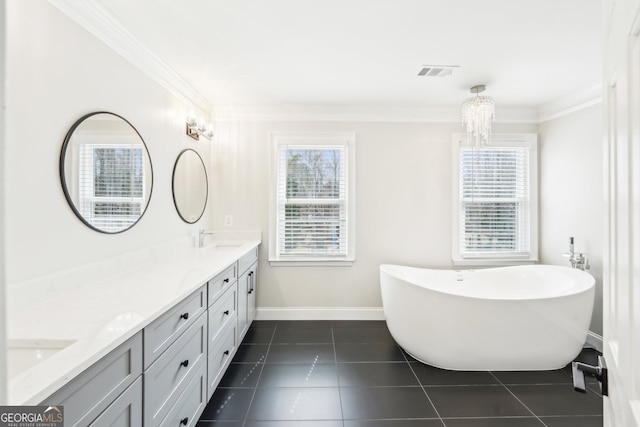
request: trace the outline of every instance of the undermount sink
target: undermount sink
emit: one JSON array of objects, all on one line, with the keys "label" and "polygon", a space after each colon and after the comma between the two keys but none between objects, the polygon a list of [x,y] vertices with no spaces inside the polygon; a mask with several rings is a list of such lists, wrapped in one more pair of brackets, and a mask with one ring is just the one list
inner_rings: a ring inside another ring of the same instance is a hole
[{"label": "undermount sink", "polygon": [[9,379],[13,378],[54,355],[74,343],[74,340],[32,339],[10,339],[7,343],[8,375]]},{"label": "undermount sink", "polygon": [[215,242],[208,245],[206,245],[206,248],[216,249],[235,248],[239,247],[243,245],[243,242]]}]

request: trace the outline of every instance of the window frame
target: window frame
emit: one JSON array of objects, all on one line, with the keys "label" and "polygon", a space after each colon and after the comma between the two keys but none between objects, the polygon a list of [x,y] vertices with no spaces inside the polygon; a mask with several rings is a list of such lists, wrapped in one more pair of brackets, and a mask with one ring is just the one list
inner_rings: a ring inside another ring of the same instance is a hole
[{"label": "window frame", "polygon": [[460,217],[462,213],[462,203],[460,197],[460,184],[461,178],[460,163],[461,147],[466,146],[466,134],[453,134],[452,175],[452,240],[451,244],[452,256],[452,262],[454,266],[500,266],[524,264],[532,264],[538,262],[538,165],[537,134],[495,134],[491,136],[491,141],[486,148],[499,147],[524,147],[529,149],[529,234],[530,250],[528,254],[519,254],[515,253],[507,254],[462,254],[460,248]]},{"label": "window frame", "polygon": [[[129,143],[120,142],[112,143],[90,142],[79,146],[78,167],[78,191],[80,195],[78,209],[81,214],[91,225],[112,234],[115,230],[122,230],[122,221],[127,225],[125,230],[135,224],[144,212],[147,192],[145,177],[146,171],[143,160],[141,170],[142,176],[141,181],[142,187],[140,197],[128,196],[101,196],[95,194],[95,162],[94,158],[96,150],[118,150],[139,151],[143,159],[144,155],[144,147]],[[123,203],[139,207],[140,214],[134,216],[130,215],[117,216],[96,214],[96,205],[99,203],[112,204]],[[99,227],[95,224],[103,222]]]},{"label": "window frame", "polygon": [[[270,265],[277,266],[351,266],[355,260],[355,202],[356,198],[355,188],[355,156],[356,144],[355,133],[344,132],[316,133],[279,132],[270,134],[271,144],[271,166],[269,228],[269,259]],[[279,208],[278,197],[278,178],[281,166],[279,162],[279,149],[284,145],[325,148],[333,146],[344,147],[347,157],[346,164],[347,168],[346,175],[347,182],[345,195],[347,212],[346,219],[346,242],[347,248],[346,255],[329,255],[325,254],[313,255],[294,254],[290,255],[279,255],[278,250],[278,213]]]}]

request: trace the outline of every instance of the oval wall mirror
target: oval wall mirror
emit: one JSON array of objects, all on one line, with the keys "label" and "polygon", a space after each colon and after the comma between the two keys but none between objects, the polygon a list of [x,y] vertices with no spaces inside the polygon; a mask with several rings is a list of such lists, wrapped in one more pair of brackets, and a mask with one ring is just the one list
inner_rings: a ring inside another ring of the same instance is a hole
[{"label": "oval wall mirror", "polygon": [[134,226],[146,211],[151,195],[153,180],[152,164],[146,145],[137,130],[125,119],[115,114],[107,112],[94,112],[81,117],[71,128],[66,136],[62,147],[60,161],[60,177],[65,196],[74,213],[84,224],[97,231],[105,233],[120,233]]},{"label": "oval wall mirror", "polygon": [[208,181],[205,166],[203,160],[197,152],[191,149],[185,149],[179,155],[175,163],[173,173],[173,196],[176,209],[180,217],[186,222],[192,224],[198,221],[202,216],[206,206],[208,195]]}]

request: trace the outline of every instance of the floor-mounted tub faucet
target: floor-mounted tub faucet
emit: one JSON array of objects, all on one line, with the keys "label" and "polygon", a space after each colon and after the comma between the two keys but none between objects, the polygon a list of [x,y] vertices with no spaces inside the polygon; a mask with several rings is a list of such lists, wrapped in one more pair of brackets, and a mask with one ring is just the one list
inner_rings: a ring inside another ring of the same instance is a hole
[{"label": "floor-mounted tub faucet", "polygon": [[213,235],[213,232],[205,232],[205,230],[199,230],[198,239],[198,247],[203,247],[204,243],[204,240],[207,235]]},{"label": "floor-mounted tub faucet", "polygon": [[569,237],[569,248],[568,252],[564,253],[564,256],[569,258],[570,263],[572,268],[576,268],[585,271],[590,269],[588,258],[586,253],[578,253],[574,252],[574,237]]}]

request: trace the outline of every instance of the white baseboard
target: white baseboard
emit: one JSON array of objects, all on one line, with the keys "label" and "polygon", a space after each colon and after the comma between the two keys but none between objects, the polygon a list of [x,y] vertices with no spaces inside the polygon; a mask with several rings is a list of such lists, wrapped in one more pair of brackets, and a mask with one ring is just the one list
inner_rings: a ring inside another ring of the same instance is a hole
[{"label": "white baseboard", "polygon": [[293,307],[270,307],[266,308],[257,308],[256,320],[385,320],[383,307],[341,307],[337,308],[333,307]]},{"label": "white baseboard", "polygon": [[603,337],[590,331],[589,331],[587,336],[587,340],[586,341],[585,346],[594,348],[600,352],[601,353],[603,353]]}]

